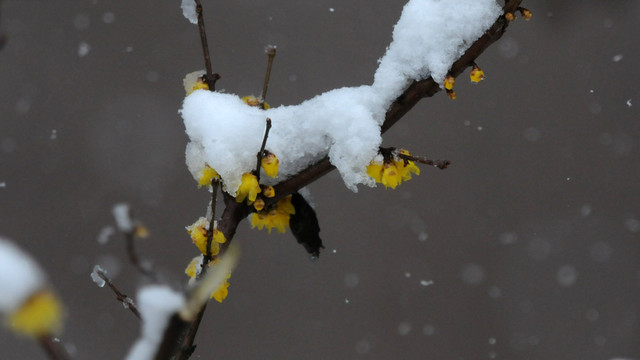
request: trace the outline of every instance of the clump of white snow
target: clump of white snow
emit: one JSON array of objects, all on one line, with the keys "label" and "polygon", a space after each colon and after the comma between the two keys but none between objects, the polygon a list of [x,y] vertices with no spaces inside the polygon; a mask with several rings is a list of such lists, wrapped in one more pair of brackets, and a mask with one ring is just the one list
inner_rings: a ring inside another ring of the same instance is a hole
[{"label": "clump of white snow", "polygon": [[131,218],[130,210],[130,206],[125,203],[119,203],[114,205],[112,209],[112,213],[116,222],[116,227],[117,225],[118,230],[124,233],[131,233],[134,229],[134,224]]},{"label": "clump of white snow", "polygon": [[[273,121],[266,148],[280,159],[279,177],[272,182],[278,182],[296,174],[303,169],[327,156],[340,173],[346,186],[356,192],[358,183],[373,186],[376,182],[366,174],[366,167],[376,155],[381,142],[380,127],[384,120],[386,110],[412,80],[421,80],[430,76],[437,82],[441,83],[452,65],[474,41],[478,39],[494,22],[502,10],[495,0],[458,0],[454,2],[437,0],[411,0],[405,7],[393,33],[393,40],[381,60],[372,85],[332,90],[295,106],[284,106],[263,110],[246,105],[237,95],[198,90],[186,97],[181,112],[190,141],[186,150],[187,167],[197,180],[206,164],[214,168],[221,176],[227,192],[234,194],[239,185],[242,174],[253,170],[264,133],[266,117]],[[193,1],[183,0],[183,9],[186,17],[186,10]]]},{"label": "clump of white snow", "polygon": [[164,332],[172,315],[181,309],[185,303],[185,299],[183,295],[173,290],[167,286],[157,285],[152,285],[140,289],[138,293],[138,306],[142,319],[142,335],[133,346],[126,358],[128,360],[138,360],[153,359],[158,347],[162,340]]},{"label": "clump of white snow", "polygon": [[194,0],[182,0],[181,6],[183,13],[184,17],[188,19],[192,24],[197,24],[198,22],[196,8],[196,4]]},{"label": "clump of white snow", "polygon": [[101,288],[105,286],[106,282],[100,275],[100,273],[106,274],[106,271],[99,265],[95,265],[92,272],[91,272],[90,276],[92,280],[97,286]]},{"label": "clump of white snow", "polygon": [[43,272],[37,263],[26,253],[10,241],[0,237],[0,287],[2,294],[0,297],[0,312],[11,313],[16,309],[35,292],[43,288],[46,284],[46,278]]}]

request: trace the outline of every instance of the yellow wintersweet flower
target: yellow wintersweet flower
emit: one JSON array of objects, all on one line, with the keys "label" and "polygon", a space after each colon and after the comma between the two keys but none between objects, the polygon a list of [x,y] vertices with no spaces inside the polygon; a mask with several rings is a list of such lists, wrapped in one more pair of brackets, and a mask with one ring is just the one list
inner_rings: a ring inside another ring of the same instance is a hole
[{"label": "yellow wintersweet flower", "polygon": [[[399,157],[398,160],[394,160],[394,163],[403,181],[411,180],[412,176],[412,173],[419,175],[421,170],[416,166],[414,162],[410,160],[405,160]],[[404,149],[397,150],[399,154],[411,156],[410,152]]]},{"label": "yellow wintersweet flower", "polygon": [[242,175],[241,184],[236,193],[236,202],[240,203],[247,199],[247,203],[250,204],[256,200],[257,194],[261,192],[261,189],[258,182],[256,176],[250,173],[246,173]]},{"label": "yellow wintersweet flower", "polygon": [[[208,234],[208,228],[209,224],[207,218],[201,217],[193,224],[187,227],[186,228],[193,242],[198,248],[203,255],[206,255]],[[214,233],[213,240],[211,246],[211,255],[217,255],[219,252],[219,243],[223,243],[227,241],[226,240],[223,233],[214,228]]]},{"label": "yellow wintersweet flower", "polygon": [[275,188],[274,190],[273,186],[265,186],[263,190],[262,189],[262,193],[265,197],[270,198],[275,196]]},{"label": "yellow wintersweet flower", "polygon": [[[240,99],[247,104],[247,105],[256,107],[260,106],[260,99],[255,96],[251,95],[249,96],[245,96]],[[269,109],[270,107],[268,103],[264,102],[263,105],[263,109]]]},{"label": "yellow wintersweet flower", "polygon": [[217,290],[212,293],[210,298],[214,298],[217,301],[221,303],[225,300],[228,295],[228,286],[229,288],[230,284],[228,281],[231,275],[230,272],[227,276],[227,281],[224,282]]},{"label": "yellow wintersweet flower", "polygon": [[61,330],[62,324],[62,306],[56,296],[51,292],[47,290],[43,290],[34,294],[7,318],[8,325],[14,332],[34,337],[39,337],[45,335],[56,334]]},{"label": "yellow wintersweet flower", "polygon": [[253,214],[251,222],[253,227],[256,227],[261,230],[266,227],[269,233],[271,233],[271,229],[275,228],[280,233],[284,233],[289,224],[290,215],[295,214],[295,208],[291,202],[291,196],[287,196],[286,198],[280,200],[271,210],[258,212]]},{"label": "yellow wintersweet flower", "polygon": [[455,79],[453,76],[449,75],[447,75],[444,81],[444,86],[446,90],[452,90],[455,83]]},{"label": "yellow wintersweet flower", "polygon": [[216,228],[214,228],[213,239],[214,242],[221,244],[226,243],[227,240],[224,234]]},{"label": "yellow wintersweet flower", "polygon": [[475,64],[471,72],[470,73],[470,80],[475,83],[477,83],[483,80],[484,78],[484,72],[476,65]]},{"label": "yellow wintersweet flower", "polygon": [[[189,277],[189,284],[193,284],[196,280],[198,274],[199,276],[202,260],[202,256],[194,257],[185,270],[185,272]],[[210,297],[221,303],[228,295],[228,288],[230,285],[228,281],[226,281],[219,288],[211,293]],[[226,278],[227,280],[230,278],[231,274],[229,273]],[[215,264],[215,261],[212,263]]]},{"label": "yellow wintersweet flower", "polygon": [[201,174],[199,178],[199,187],[211,185],[213,179],[215,178],[219,179],[220,175],[216,172],[216,170],[207,165],[204,165],[206,166],[202,169]]},{"label": "yellow wintersweet flower", "polygon": [[513,13],[509,12],[508,12],[504,14],[505,18],[509,21],[514,21],[515,19],[515,15]]},{"label": "yellow wintersweet flower", "polygon": [[267,176],[275,178],[277,175],[279,167],[279,161],[275,154],[267,151],[265,156],[263,156],[261,160],[261,164]]},{"label": "yellow wintersweet flower", "polygon": [[202,260],[202,256],[196,256],[190,262],[185,270],[186,276],[187,274],[190,278],[189,282],[190,284],[195,281],[196,277],[200,273]]}]

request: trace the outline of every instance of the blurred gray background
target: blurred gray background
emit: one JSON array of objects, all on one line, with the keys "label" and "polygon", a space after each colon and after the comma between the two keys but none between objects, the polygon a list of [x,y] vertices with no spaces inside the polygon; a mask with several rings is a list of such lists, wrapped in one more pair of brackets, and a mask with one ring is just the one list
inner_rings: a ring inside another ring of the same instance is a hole
[{"label": "blurred gray background", "polygon": [[[443,93],[424,101],[386,135],[384,145],[406,147],[416,154],[452,160],[453,166],[445,171],[423,167],[421,175],[393,190],[361,188],[357,195],[347,190],[336,172],[309,186],[316,203],[326,250],[314,264],[291,236],[255,231],[243,222],[235,239],[242,247],[241,263],[232,276],[228,300],[210,305],[197,339],[196,359],[640,359],[640,164],[638,160],[640,92],[639,1],[523,1],[535,16],[529,23],[517,18],[503,38],[478,59],[487,79],[474,87],[463,74],[456,84],[458,99],[452,102]],[[139,333],[140,324],[116,300],[111,292],[92,283],[89,274],[96,263],[108,269],[119,287],[131,296],[143,282],[126,260],[122,238],[114,237],[104,246],[97,241],[100,230],[113,224],[110,208],[117,202],[129,202],[152,235],[138,244],[141,252],[176,286],[187,280],[182,271],[197,251],[183,228],[204,214],[210,195],[198,188],[183,164],[187,139],[178,112],[184,95],[182,79],[186,73],[204,68],[197,28],[181,16],[180,1],[35,1],[3,0],[0,28],[9,41],[0,53],[0,235],[14,239],[43,265],[69,310],[63,339],[78,359],[122,359]],[[405,1],[371,0],[327,1],[263,0],[203,1],[214,70],[222,75],[217,88],[242,95],[260,93],[266,61],[263,47],[272,43],[278,46],[268,100],[272,105],[294,104],[335,87],[369,84]],[[45,359],[35,344],[3,330],[0,334],[0,359]]]}]

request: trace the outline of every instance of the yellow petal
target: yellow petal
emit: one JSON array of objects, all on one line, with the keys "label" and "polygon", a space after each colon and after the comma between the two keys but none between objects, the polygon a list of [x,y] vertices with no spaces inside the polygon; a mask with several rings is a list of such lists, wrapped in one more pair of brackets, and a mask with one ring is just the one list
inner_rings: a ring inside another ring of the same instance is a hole
[{"label": "yellow petal", "polygon": [[52,292],[45,290],[35,294],[28,299],[15,311],[9,316],[7,320],[10,327],[14,332],[34,337],[58,333],[61,329],[62,325],[62,306],[57,298]]},{"label": "yellow petal", "polygon": [[383,164],[378,162],[371,162],[367,167],[367,174],[373,178],[376,182],[381,183],[382,181]]},{"label": "yellow petal", "polygon": [[246,173],[242,175],[241,184],[236,193],[236,202],[240,203],[247,199],[249,204],[256,200],[257,194],[261,192],[261,189],[257,180],[256,176],[250,173]]},{"label": "yellow petal", "polygon": [[484,72],[478,67],[476,66],[475,65],[470,73],[470,80],[475,83],[477,83],[483,80],[484,78]]},{"label": "yellow petal", "polygon": [[455,79],[453,76],[449,75],[447,75],[444,81],[444,86],[446,90],[452,90],[453,87],[455,83]]},{"label": "yellow petal", "polygon": [[391,163],[385,163],[382,178],[382,182],[385,187],[390,187],[394,189],[401,183],[402,179],[398,172],[398,171],[395,165]]},{"label": "yellow petal", "polygon": [[266,156],[263,156],[261,160],[261,165],[263,168],[267,176],[269,176],[275,178],[277,175],[279,167],[279,161],[275,154],[271,153],[272,152],[267,152]]},{"label": "yellow petal", "polygon": [[207,186],[211,184],[212,180],[215,178],[220,178],[219,174],[215,170],[207,165],[203,168],[201,175],[199,179],[199,187],[203,186]]}]

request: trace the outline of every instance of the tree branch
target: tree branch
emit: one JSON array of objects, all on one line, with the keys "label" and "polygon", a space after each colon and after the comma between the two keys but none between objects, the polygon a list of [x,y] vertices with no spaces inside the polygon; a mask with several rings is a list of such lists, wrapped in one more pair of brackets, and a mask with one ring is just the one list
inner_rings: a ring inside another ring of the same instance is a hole
[{"label": "tree branch", "polygon": [[[420,81],[414,81],[392,104],[386,113],[384,122],[381,128],[381,133],[385,133],[406,114],[423,98],[431,97],[441,90],[440,85],[430,77]],[[310,184],[328,173],[335,168],[327,157],[317,163],[310,166],[296,175],[274,186],[276,196],[265,200],[265,206],[269,206],[284,197]],[[473,43],[457,61],[453,64],[449,73],[453,76],[458,76],[468,67],[491,45],[501,38],[509,24],[503,14],[494,23],[485,33],[485,34]],[[503,9],[505,13],[514,13],[518,8],[523,0],[507,0]]]},{"label": "tree branch", "polygon": [[38,342],[49,358],[53,360],[66,360],[70,358],[67,352],[63,347],[61,342],[57,339],[49,335],[44,335],[38,338]]},{"label": "tree branch", "polygon": [[107,276],[105,272],[101,270],[97,270],[96,273],[99,277],[105,281],[106,283],[116,295],[117,299],[123,304],[127,303],[126,309],[127,308],[140,320],[142,319],[140,314],[132,299],[125,294],[120,291],[113,283],[111,279]]},{"label": "tree branch", "polygon": [[[384,122],[380,129],[383,134],[390,128],[415,106],[420,99],[432,96],[441,90],[439,85],[430,77],[421,81],[414,81],[392,104],[386,113]],[[310,166],[296,175],[275,185],[275,196],[265,200],[265,207],[272,204],[327,174],[335,168],[330,162],[327,156],[317,163]],[[450,74],[456,76],[460,74],[469,66],[492,44],[502,37],[509,23],[504,16],[500,16],[481,38],[475,41],[471,46],[451,67]],[[203,307],[196,319],[189,324],[174,318],[165,334],[164,343],[177,340],[180,345],[173,357],[177,359],[188,359],[194,349],[193,342],[205,308]],[[221,244],[221,253],[226,250],[234,237],[238,224],[250,214],[251,210],[245,203],[237,203],[231,195],[223,192],[225,208],[218,225],[218,230],[223,232],[228,242]],[[512,13],[516,11],[522,0],[506,0],[503,8],[505,13]],[[199,24],[202,12],[200,1],[196,0]],[[203,40],[203,50],[206,43],[206,36],[200,35]],[[205,26],[201,25],[201,35]],[[208,57],[205,53],[205,62]],[[173,339],[168,337],[173,334]]]}]

